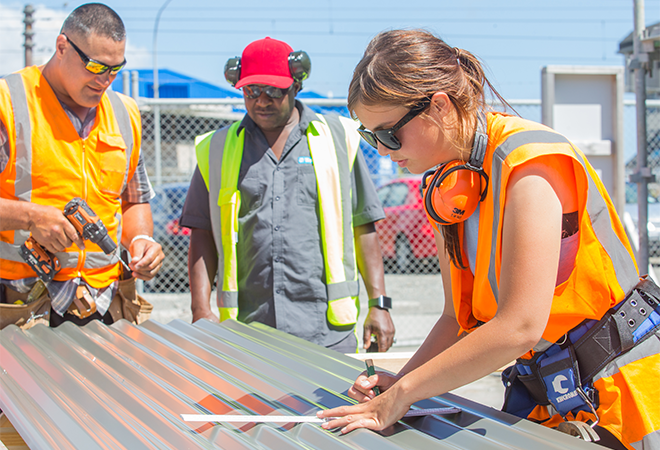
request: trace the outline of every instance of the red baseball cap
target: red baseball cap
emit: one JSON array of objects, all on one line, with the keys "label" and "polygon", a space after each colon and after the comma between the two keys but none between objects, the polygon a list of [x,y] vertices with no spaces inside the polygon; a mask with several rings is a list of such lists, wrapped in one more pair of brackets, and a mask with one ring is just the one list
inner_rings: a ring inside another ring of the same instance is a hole
[{"label": "red baseball cap", "polygon": [[252,42],[244,49],[241,59],[240,78],[235,87],[238,89],[246,85],[253,84],[261,84],[273,86],[279,88],[288,88],[294,82],[290,72],[288,57],[293,51],[292,47],[284,42],[266,37],[266,38]]}]

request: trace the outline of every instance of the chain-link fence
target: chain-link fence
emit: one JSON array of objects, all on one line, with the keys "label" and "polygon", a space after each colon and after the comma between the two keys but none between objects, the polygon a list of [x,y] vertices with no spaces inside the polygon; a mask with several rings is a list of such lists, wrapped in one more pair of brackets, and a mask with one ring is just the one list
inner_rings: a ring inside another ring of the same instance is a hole
[{"label": "chain-link fence", "polygon": [[[196,162],[194,147],[194,137],[220,128],[242,117],[245,113],[241,99],[139,99],[143,122],[142,150],[149,174],[158,194],[152,202],[155,238],[163,245],[166,261],[158,276],[143,286],[146,293],[189,293],[187,269],[189,230],[179,226],[178,220]],[[370,173],[386,212],[386,219],[376,224],[387,272],[401,287],[397,286],[397,303],[400,309],[407,300],[415,297],[420,278],[438,273],[436,249],[431,230],[423,211],[420,194],[420,176],[413,176],[405,173],[387,157],[380,157],[375,150],[363,142],[362,148]],[[649,101],[647,125],[649,140],[649,165],[656,174],[660,169],[660,101]],[[650,256],[660,257],[660,204],[657,199],[660,192],[660,185],[654,184],[648,187],[652,197],[649,201],[649,223]],[[627,101],[624,108],[625,136],[624,148],[627,174],[634,172],[636,151],[634,102]],[[306,104],[322,114],[332,112],[349,115],[343,101],[327,99],[304,99]],[[536,100],[510,102],[516,113],[525,118],[539,122],[541,118],[541,102]],[[395,322],[399,331],[402,327],[419,328],[419,317],[407,316],[405,308],[396,313],[401,316]],[[626,197],[632,216],[636,218],[636,185],[628,183]],[[423,307],[429,318],[429,328],[440,313],[441,305]],[[432,282],[440,292],[441,282],[434,277]],[[159,116],[160,133],[154,133]]]}]

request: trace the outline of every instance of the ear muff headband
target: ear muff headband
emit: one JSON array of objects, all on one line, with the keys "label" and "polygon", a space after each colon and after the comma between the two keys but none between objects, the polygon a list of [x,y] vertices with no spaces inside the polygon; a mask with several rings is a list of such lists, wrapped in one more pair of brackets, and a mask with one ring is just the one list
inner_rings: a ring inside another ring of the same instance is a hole
[{"label": "ear muff headband", "polygon": [[[308,78],[311,72],[311,60],[305,51],[294,51],[289,54],[288,61],[289,70],[294,82],[301,82]],[[235,86],[240,79],[241,69],[241,57],[237,56],[229,59],[225,65],[224,72],[225,78],[231,86]]]},{"label": "ear muff headband", "polygon": [[478,204],[486,198],[489,178],[482,168],[487,146],[487,136],[485,132],[485,118],[480,115],[479,122],[470,158],[466,164],[461,161],[452,161],[424,175],[422,187],[424,192],[424,207],[429,218],[441,225],[459,223],[467,219],[476,209]]}]

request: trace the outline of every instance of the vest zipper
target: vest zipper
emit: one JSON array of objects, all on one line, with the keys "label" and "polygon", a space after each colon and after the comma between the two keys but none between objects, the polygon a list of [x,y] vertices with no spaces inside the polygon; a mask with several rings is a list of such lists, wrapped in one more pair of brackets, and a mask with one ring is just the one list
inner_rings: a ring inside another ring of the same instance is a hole
[{"label": "vest zipper", "polygon": [[[82,175],[83,181],[82,198],[87,202],[87,183],[86,160],[86,151],[85,140],[81,138],[82,148]],[[82,278],[82,270],[84,266],[86,255],[86,249],[80,249],[80,256],[77,268],[78,273],[78,277]]]}]

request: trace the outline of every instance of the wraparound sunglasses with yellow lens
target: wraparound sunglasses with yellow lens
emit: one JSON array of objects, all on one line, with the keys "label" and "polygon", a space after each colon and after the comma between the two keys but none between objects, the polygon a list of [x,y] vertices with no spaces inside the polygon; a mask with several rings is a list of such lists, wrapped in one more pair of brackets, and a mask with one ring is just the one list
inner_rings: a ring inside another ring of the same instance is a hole
[{"label": "wraparound sunglasses with yellow lens", "polygon": [[79,55],[87,70],[92,73],[98,75],[103,74],[109,70],[111,75],[116,75],[126,64],[126,58],[120,65],[110,66],[90,58],[79,48],[72,41],[66,34],[62,33],[73,48]]}]

